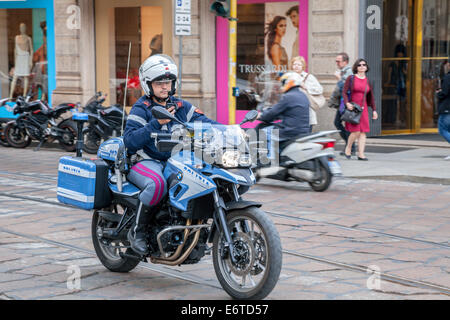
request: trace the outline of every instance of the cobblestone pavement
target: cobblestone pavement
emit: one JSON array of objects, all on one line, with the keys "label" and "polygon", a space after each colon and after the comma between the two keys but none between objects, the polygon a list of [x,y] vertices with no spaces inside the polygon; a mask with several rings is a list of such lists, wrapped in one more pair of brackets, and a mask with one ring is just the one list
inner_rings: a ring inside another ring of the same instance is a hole
[{"label": "cobblestone pavement", "polygon": [[[270,214],[280,233],[283,249],[283,266],[280,280],[268,299],[450,299],[450,213],[449,208],[450,186],[393,181],[339,178],[334,180],[329,190],[323,193],[315,193],[305,184],[263,180],[246,194],[245,199],[263,202],[263,209]],[[113,273],[104,268],[95,255],[90,236],[90,212],[51,204],[56,201],[56,183],[58,158],[68,154],[51,148],[35,152],[31,149],[0,148],[0,299],[231,299],[220,287],[214,272],[211,257],[207,256],[199,264],[176,267],[169,267],[142,263],[134,270],[126,274]],[[81,277],[79,289],[73,277],[78,271]],[[32,201],[31,198],[45,199],[48,203]]]}]

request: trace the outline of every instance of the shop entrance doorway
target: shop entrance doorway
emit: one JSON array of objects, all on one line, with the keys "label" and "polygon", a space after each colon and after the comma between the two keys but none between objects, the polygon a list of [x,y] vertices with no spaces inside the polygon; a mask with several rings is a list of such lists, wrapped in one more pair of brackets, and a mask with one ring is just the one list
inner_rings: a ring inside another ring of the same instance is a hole
[{"label": "shop entrance doorway", "polygon": [[383,9],[384,15],[383,35],[382,84],[383,91],[382,96],[382,133],[385,134],[437,132],[437,100],[435,94],[436,89],[440,87],[440,80],[443,75],[443,66],[450,53],[450,0],[433,0],[429,1],[419,0],[385,0]]}]

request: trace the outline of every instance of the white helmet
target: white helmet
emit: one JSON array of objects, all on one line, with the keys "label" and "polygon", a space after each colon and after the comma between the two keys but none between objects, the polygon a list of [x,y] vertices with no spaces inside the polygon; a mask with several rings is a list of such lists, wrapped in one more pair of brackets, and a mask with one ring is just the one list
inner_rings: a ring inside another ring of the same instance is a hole
[{"label": "white helmet", "polygon": [[161,54],[157,54],[150,57],[145,60],[142,64],[139,69],[139,77],[141,86],[148,97],[152,97],[154,95],[151,83],[153,81],[163,80],[168,79],[172,80],[172,88],[169,95],[174,95],[176,90],[176,83],[178,71],[176,66],[172,58],[166,55]]},{"label": "white helmet", "polygon": [[287,72],[280,77],[281,87],[282,92],[286,92],[290,90],[291,88],[300,86],[302,82],[302,79],[298,73],[294,72]]}]

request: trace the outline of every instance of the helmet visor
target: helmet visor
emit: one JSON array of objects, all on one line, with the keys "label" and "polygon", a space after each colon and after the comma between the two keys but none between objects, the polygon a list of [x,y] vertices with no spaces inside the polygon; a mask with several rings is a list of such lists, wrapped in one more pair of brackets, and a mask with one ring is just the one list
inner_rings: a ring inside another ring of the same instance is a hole
[{"label": "helmet visor", "polygon": [[173,81],[172,79],[165,79],[161,80],[153,81],[153,84],[158,87],[169,86],[171,86]]}]

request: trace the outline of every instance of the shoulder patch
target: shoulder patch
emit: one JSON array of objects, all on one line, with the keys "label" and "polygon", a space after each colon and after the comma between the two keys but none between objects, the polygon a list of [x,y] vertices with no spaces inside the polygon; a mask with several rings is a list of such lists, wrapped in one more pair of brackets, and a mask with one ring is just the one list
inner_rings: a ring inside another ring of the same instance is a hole
[{"label": "shoulder patch", "polygon": [[183,107],[183,103],[180,101],[176,102],[176,103],[178,107],[178,108],[182,108]]},{"label": "shoulder patch", "polygon": [[142,102],[144,103],[143,104],[147,106],[150,106],[150,102],[146,100]]},{"label": "shoulder patch", "polygon": [[196,108],[194,112],[199,113],[197,114],[202,114],[203,116],[204,112],[198,108]]}]

